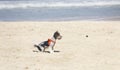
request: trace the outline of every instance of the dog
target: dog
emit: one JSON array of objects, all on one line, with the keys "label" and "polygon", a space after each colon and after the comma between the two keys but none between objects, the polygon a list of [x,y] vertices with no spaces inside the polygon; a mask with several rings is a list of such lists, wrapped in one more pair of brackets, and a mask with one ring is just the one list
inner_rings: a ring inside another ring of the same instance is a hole
[{"label": "dog", "polygon": [[54,47],[56,43],[57,38],[58,40],[62,39],[62,37],[58,31],[56,31],[53,35],[53,37],[52,38],[47,40],[48,41],[44,41],[40,43],[37,45],[36,44],[33,46],[37,47],[39,51],[46,52],[45,50],[47,48],[49,48],[49,51],[47,51],[48,53],[52,53],[55,52]]}]

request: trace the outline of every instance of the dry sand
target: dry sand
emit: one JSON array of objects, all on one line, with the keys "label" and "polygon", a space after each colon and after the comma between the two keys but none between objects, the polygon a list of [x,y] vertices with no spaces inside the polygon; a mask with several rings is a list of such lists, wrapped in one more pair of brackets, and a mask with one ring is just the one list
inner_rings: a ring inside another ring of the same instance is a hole
[{"label": "dry sand", "polygon": [[[0,22],[0,70],[120,70],[120,21],[71,21],[69,22]],[[33,47],[34,44],[46,40],[51,37],[56,30],[60,31],[63,37],[62,40],[57,41],[57,44],[55,45],[55,49],[61,51],[58,53],[53,53],[53,54],[38,52],[34,52],[32,51],[37,51],[37,48]]]}]

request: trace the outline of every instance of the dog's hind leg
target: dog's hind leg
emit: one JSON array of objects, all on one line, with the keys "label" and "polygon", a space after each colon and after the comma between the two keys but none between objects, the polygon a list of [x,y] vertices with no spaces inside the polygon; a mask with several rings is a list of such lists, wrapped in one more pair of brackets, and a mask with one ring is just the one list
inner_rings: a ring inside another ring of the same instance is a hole
[{"label": "dog's hind leg", "polygon": [[42,50],[39,46],[35,44],[34,47],[38,47],[36,48],[40,51],[42,51]]}]

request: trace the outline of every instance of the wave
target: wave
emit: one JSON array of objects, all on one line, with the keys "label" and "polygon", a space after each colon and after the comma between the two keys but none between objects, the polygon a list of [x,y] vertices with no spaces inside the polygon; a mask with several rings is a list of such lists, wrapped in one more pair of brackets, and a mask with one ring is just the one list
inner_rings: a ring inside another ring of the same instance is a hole
[{"label": "wave", "polygon": [[69,7],[87,7],[91,6],[96,7],[103,6],[107,6],[120,5],[120,4],[119,0],[118,2],[116,1],[106,2],[108,1],[104,2],[105,1],[101,2],[80,2],[74,3],[73,1],[73,3],[59,2],[46,3],[42,3],[30,2],[22,2],[14,3],[4,2],[0,2],[0,9],[8,9],[21,8],[25,8],[23,9],[30,8],[45,8],[43,7],[52,8],[56,8]]}]

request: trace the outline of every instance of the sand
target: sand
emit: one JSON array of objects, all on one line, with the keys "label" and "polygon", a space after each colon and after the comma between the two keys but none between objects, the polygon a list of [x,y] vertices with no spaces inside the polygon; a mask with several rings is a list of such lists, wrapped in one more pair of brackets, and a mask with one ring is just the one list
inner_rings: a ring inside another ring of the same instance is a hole
[{"label": "sand", "polygon": [[[0,70],[120,70],[120,21],[69,21],[63,22],[0,22]],[[39,50],[32,45],[39,43],[52,37],[53,33],[57,30],[60,32],[63,37],[62,39],[57,41],[55,48],[56,50],[61,51],[56,53],[48,54],[50,53],[36,52]]]}]

